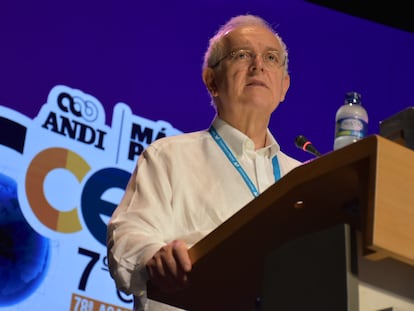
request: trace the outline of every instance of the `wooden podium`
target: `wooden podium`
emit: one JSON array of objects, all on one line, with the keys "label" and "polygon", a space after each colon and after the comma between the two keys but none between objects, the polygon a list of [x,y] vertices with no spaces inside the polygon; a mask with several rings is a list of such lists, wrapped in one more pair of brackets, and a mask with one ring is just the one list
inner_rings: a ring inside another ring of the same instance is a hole
[{"label": "wooden podium", "polygon": [[[216,310],[239,311],[262,310],[256,304],[263,293],[264,278],[268,272],[265,268],[265,263],[271,253],[296,240],[342,225],[355,232],[364,261],[392,260],[408,268],[408,274],[414,275],[414,151],[380,136],[374,135],[308,162],[293,170],[200,241],[189,250],[193,265],[193,269],[190,276],[191,286],[185,290],[171,295],[159,292],[148,282],[148,294],[149,298],[192,311]],[[308,261],[307,254],[315,253],[311,250],[300,257],[304,263]],[[300,301],[301,292],[294,293]],[[310,307],[305,310],[325,310]]]}]

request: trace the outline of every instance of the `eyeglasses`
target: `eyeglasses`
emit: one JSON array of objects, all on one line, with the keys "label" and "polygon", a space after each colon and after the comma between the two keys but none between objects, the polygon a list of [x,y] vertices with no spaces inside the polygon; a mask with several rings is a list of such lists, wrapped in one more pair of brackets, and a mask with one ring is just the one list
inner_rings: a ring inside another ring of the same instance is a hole
[{"label": "eyeglasses", "polygon": [[[248,49],[238,49],[240,50],[235,50],[226,55],[222,58],[218,60],[218,61],[212,68],[217,67],[221,62],[227,58],[230,58],[230,61],[236,64],[250,64],[255,57],[259,55]],[[281,55],[279,51],[275,50],[270,50],[260,54],[267,69],[272,70],[276,70],[285,65],[286,57]]]}]

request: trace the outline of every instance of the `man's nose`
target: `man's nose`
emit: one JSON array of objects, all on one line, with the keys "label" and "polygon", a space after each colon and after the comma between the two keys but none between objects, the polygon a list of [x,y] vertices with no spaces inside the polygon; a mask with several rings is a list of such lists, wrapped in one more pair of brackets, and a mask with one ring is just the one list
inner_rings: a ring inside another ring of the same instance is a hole
[{"label": "man's nose", "polygon": [[257,54],[253,56],[252,56],[250,65],[249,66],[250,71],[258,71],[256,70],[264,71],[264,62],[262,57],[260,57],[262,56]]}]

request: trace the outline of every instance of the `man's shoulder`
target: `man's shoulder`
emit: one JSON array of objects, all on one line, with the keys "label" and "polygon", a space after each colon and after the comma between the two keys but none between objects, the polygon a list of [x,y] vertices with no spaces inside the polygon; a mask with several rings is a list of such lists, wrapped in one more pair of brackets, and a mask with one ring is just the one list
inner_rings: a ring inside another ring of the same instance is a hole
[{"label": "man's shoulder", "polygon": [[168,149],[181,148],[185,148],[186,145],[193,145],[198,143],[202,143],[207,137],[208,139],[210,135],[207,130],[202,130],[198,131],[184,133],[180,133],[180,134],[163,137],[156,140],[149,145],[149,148],[153,148],[159,150]]}]

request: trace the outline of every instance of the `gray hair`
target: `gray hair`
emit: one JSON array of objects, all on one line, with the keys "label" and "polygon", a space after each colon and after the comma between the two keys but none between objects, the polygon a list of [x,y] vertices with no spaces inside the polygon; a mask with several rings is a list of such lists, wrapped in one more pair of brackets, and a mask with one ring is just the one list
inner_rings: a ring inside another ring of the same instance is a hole
[{"label": "gray hair", "polygon": [[217,32],[209,41],[209,45],[206,52],[204,56],[204,60],[202,68],[203,70],[208,67],[212,67],[218,63],[225,53],[222,38],[229,32],[235,29],[240,27],[251,26],[261,26],[266,28],[270,30],[275,36],[278,40],[282,48],[282,54],[285,60],[284,65],[284,69],[285,73],[288,73],[288,53],[286,45],[280,36],[272,27],[269,23],[260,17],[253,15],[246,14],[248,15],[241,15],[231,18],[228,22],[221,26]]}]

